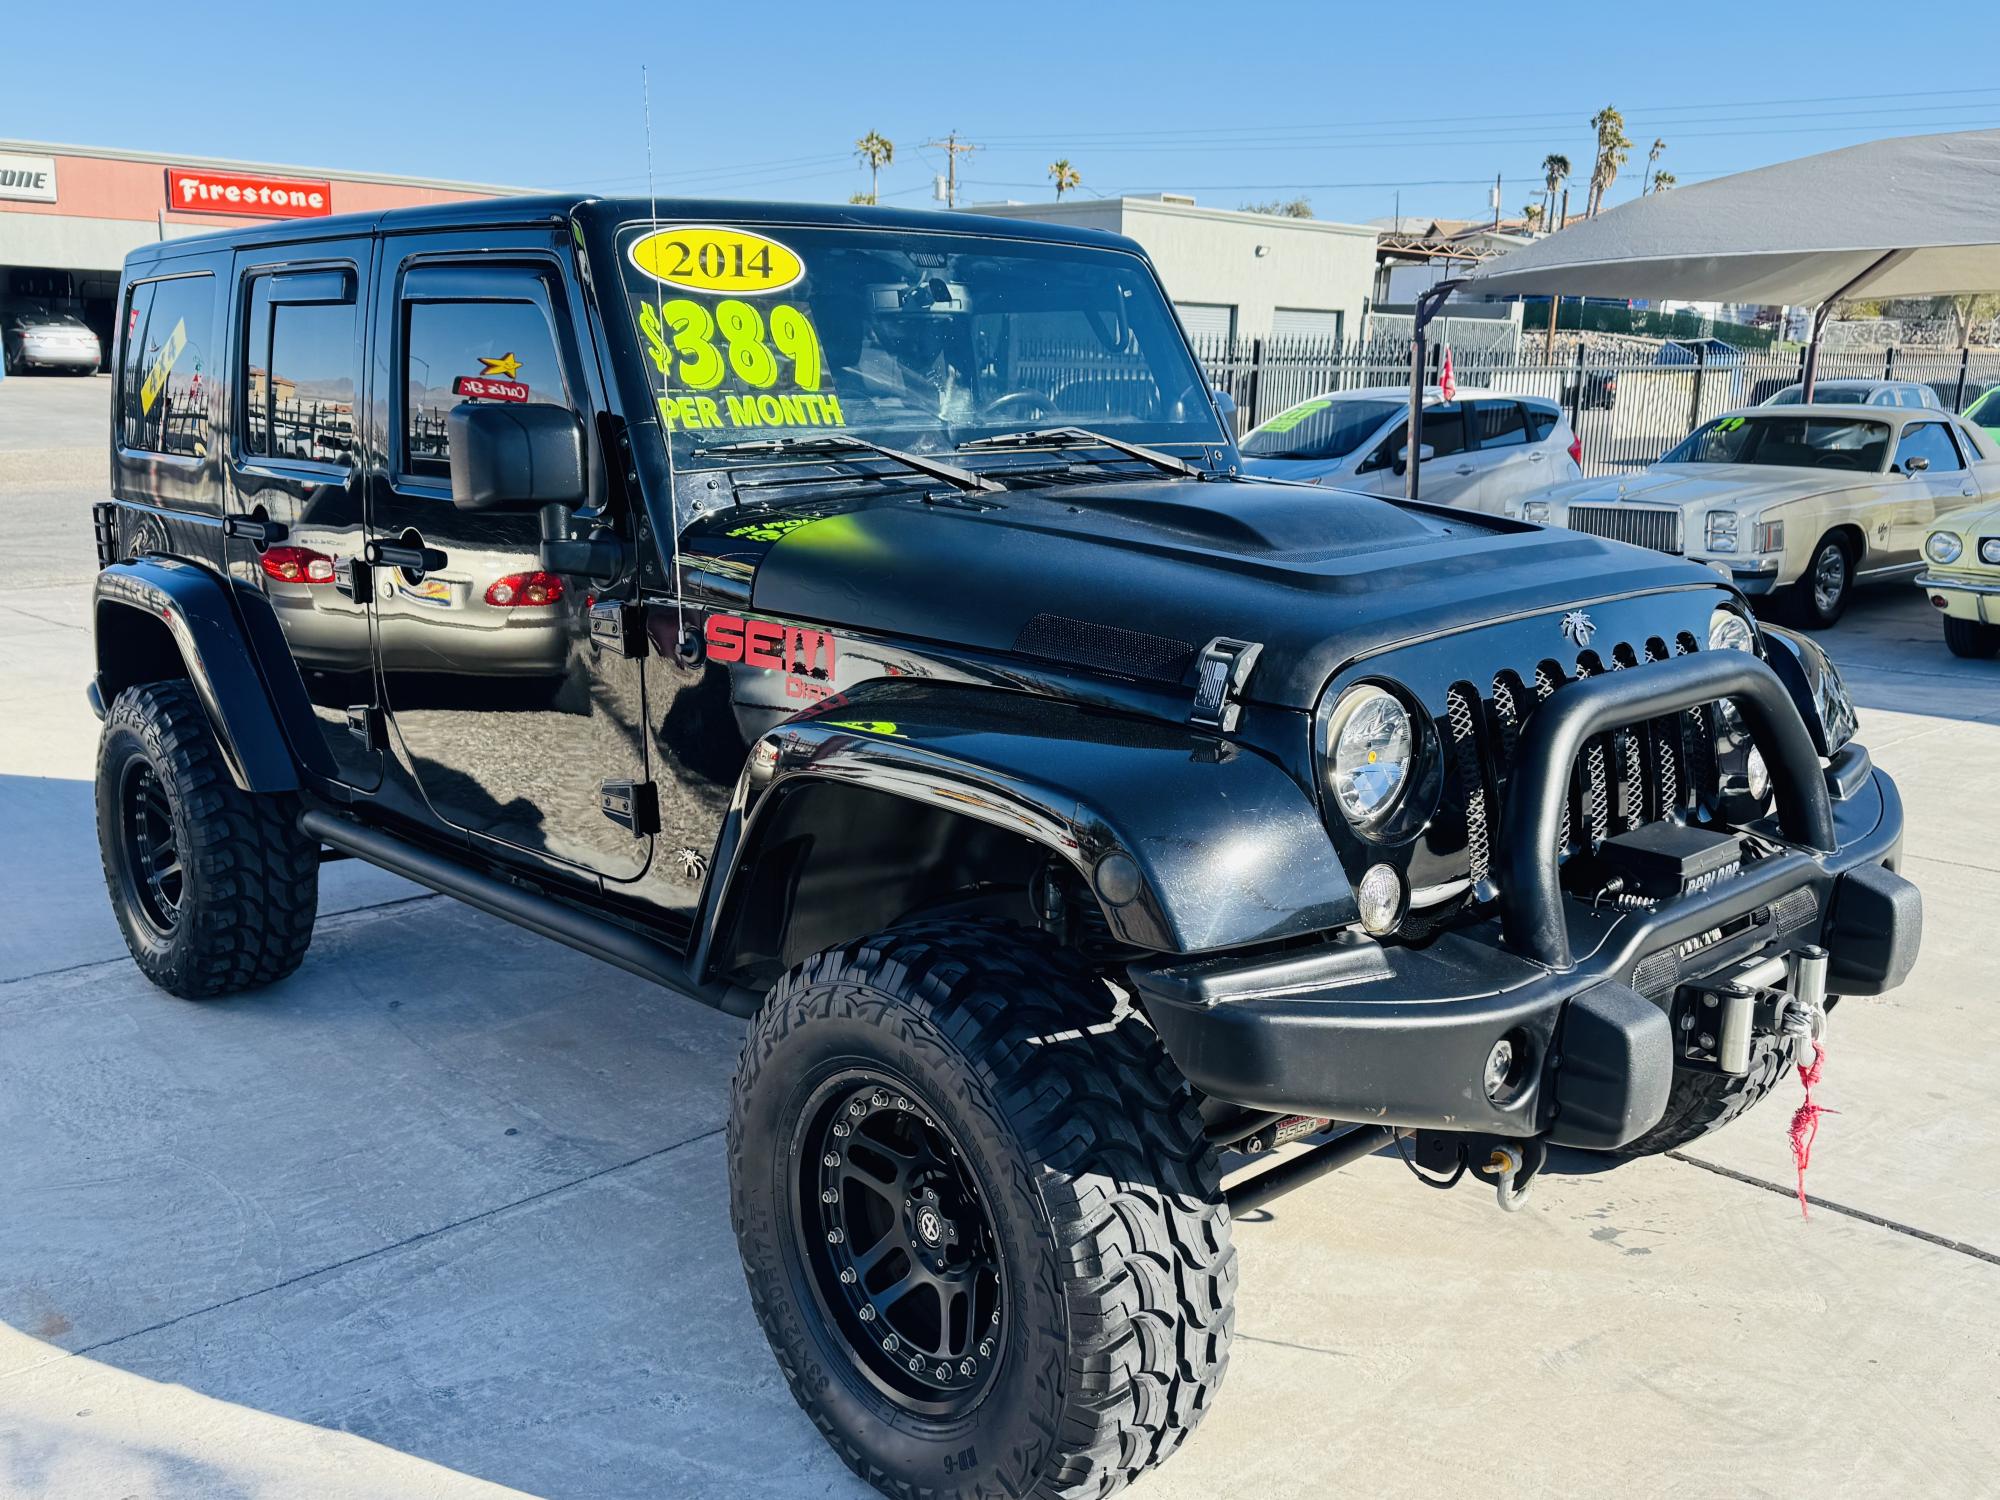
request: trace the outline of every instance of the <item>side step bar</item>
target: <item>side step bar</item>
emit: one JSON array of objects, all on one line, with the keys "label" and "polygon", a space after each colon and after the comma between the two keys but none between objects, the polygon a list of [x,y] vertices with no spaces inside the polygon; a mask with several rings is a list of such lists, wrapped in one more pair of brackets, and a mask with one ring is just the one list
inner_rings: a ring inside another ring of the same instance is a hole
[{"label": "side step bar", "polygon": [[611,921],[586,913],[552,898],[462,866],[452,860],[392,835],[313,808],[302,812],[297,823],[302,832],[328,846],[399,875],[731,1015],[748,1018],[760,1006],[763,996],[744,986],[722,983],[698,984],[689,977],[684,955]]},{"label": "side step bar", "polygon": [[1276,1198],[1319,1177],[1353,1163],[1412,1133],[1409,1129],[1390,1126],[1359,1126],[1332,1140],[1277,1163],[1263,1171],[1225,1186],[1225,1197],[1233,1217],[1261,1207]]}]

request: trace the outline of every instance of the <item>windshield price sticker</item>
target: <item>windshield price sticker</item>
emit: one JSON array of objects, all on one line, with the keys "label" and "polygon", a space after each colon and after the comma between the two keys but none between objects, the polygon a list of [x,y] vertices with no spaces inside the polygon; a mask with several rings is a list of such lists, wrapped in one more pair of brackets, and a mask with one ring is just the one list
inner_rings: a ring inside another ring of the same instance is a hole
[{"label": "windshield price sticker", "polygon": [[1315,400],[1300,405],[1278,415],[1265,424],[1265,431],[1281,433],[1289,432],[1308,417],[1325,410],[1332,404],[1326,400]]},{"label": "windshield price sticker", "polygon": [[805,272],[799,255],[775,241],[746,231],[714,226],[685,226],[652,232],[633,242],[629,254],[634,266],[662,284],[687,290],[757,296],[782,291],[797,282]]},{"label": "windshield price sticker", "polygon": [[846,424],[837,395],[822,392],[825,358],[817,331],[805,309],[785,302],[770,308],[768,316],[755,305],[737,298],[723,298],[711,306],[687,297],[640,306],[637,319],[650,359],[667,386],[679,386],[687,394],[663,393],[660,398],[661,417],[670,431],[778,427],[841,427]]}]

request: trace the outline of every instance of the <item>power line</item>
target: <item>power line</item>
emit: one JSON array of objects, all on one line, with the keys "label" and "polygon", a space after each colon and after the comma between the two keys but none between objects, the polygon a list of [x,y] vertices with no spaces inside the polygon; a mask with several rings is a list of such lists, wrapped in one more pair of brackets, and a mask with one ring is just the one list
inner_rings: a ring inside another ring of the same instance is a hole
[{"label": "power line", "polygon": [[946,208],[955,208],[957,192],[957,156],[981,149],[977,144],[960,142],[954,129],[943,141],[933,140],[924,143],[924,149],[941,149],[947,153],[946,196]]}]

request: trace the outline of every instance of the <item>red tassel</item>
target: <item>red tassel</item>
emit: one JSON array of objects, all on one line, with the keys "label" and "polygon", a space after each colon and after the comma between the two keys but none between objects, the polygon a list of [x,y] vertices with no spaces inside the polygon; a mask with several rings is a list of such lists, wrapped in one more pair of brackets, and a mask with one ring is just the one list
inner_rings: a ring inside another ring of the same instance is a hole
[{"label": "red tassel", "polygon": [[1814,1103],[1811,1090],[1820,1080],[1823,1071],[1824,1047],[1815,1041],[1812,1061],[1797,1070],[1805,1093],[1805,1098],[1792,1117],[1789,1129],[1789,1137],[1797,1173],[1797,1192],[1803,1217],[1809,1218],[1808,1200],[1805,1189],[1805,1178],[1821,1115],[1839,1113]]}]

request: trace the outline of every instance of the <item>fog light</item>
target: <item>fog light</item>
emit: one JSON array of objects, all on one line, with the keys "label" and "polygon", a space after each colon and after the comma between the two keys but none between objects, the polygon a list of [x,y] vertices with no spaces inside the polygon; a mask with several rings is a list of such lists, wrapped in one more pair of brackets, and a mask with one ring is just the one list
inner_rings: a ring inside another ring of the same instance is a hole
[{"label": "fog light", "polygon": [[1368,932],[1378,935],[1390,933],[1398,926],[1404,913],[1405,893],[1401,876],[1395,869],[1385,864],[1377,864],[1366,871],[1356,891],[1361,923]]},{"label": "fog light", "polygon": [[1489,1100],[1497,1100],[1506,1089],[1513,1072],[1515,1053],[1511,1042],[1504,1037],[1495,1043],[1486,1062],[1484,1072],[1484,1089]]},{"label": "fog light", "polygon": [[1127,854],[1115,852],[1105,856],[1095,867],[1094,882],[1099,895],[1111,906],[1123,906],[1135,900],[1140,892],[1140,872],[1135,862]]},{"label": "fog light", "polygon": [[1754,800],[1761,803],[1770,790],[1771,780],[1766,764],[1759,750],[1753,747],[1748,753],[1745,762],[1745,778],[1749,795]]}]

